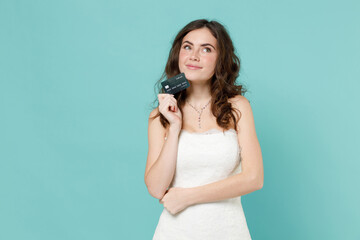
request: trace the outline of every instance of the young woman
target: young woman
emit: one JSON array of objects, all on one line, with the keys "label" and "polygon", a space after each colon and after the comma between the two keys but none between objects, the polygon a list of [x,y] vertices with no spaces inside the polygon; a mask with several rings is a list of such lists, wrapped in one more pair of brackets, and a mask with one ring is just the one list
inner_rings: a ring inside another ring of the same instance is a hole
[{"label": "young woman", "polygon": [[172,46],[163,76],[169,78],[183,72],[190,84],[188,88],[174,95],[163,93],[162,88],[158,96],[159,105],[150,113],[148,125],[148,139],[149,147],[144,180],[150,194],[159,200],[164,207],[152,240],[186,240],[237,239],[242,240],[251,238],[241,203],[241,196],[263,188],[263,167],[261,150],[256,134],[252,110],[248,100],[243,96],[244,90],[242,85],[234,85],[240,69],[240,61],[235,52],[232,41],[224,27],[218,22],[201,19],[190,22],[176,36]]}]

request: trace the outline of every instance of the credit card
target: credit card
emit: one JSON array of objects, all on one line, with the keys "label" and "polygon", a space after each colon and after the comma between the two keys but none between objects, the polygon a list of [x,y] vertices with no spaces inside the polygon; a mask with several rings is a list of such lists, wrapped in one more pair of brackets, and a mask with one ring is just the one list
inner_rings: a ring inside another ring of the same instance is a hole
[{"label": "credit card", "polygon": [[162,82],[161,83],[165,93],[174,94],[183,90],[189,87],[190,85],[190,84],[186,78],[184,73],[181,73],[177,75]]}]

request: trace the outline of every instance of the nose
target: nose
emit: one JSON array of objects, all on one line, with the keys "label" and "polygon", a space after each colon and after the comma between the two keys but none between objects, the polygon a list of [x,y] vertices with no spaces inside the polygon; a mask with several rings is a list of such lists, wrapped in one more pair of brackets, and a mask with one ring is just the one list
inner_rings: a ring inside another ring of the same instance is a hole
[{"label": "nose", "polygon": [[190,58],[190,60],[199,61],[198,53],[199,52],[195,50],[193,51],[192,52]]}]

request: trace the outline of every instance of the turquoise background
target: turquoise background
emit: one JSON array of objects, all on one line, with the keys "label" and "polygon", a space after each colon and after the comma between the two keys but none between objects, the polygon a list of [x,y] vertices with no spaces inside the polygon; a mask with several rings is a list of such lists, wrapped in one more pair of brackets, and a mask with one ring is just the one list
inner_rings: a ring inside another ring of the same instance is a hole
[{"label": "turquoise background", "polygon": [[245,95],[251,102],[264,161],[265,179],[263,189],[243,196],[242,201],[252,239],[360,239],[359,220],[360,214],[359,173],[359,132],[360,27],[360,1],[179,1],[140,1],[130,2],[109,0],[105,1],[74,0],[70,1],[29,1],[1,0],[0,6],[0,239],[52,240],[69,239],[151,239],[163,206],[148,193],[144,181],[144,175],[147,153],[147,121],[151,103],[156,97],[154,85],[163,71],[172,41],[178,31],[190,21],[201,18],[221,21],[229,31],[241,60],[240,80],[250,91]]}]

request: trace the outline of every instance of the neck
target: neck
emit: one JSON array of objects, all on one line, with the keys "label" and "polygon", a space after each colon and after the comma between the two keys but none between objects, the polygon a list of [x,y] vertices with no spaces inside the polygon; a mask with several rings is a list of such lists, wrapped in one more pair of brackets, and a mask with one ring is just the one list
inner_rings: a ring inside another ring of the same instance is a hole
[{"label": "neck", "polygon": [[211,99],[210,88],[210,83],[209,81],[203,82],[198,82],[194,81],[196,82],[191,82],[190,87],[189,86],[186,90],[187,96],[187,101],[190,102],[193,106],[198,107],[202,107],[203,105],[207,104],[210,99]]}]

